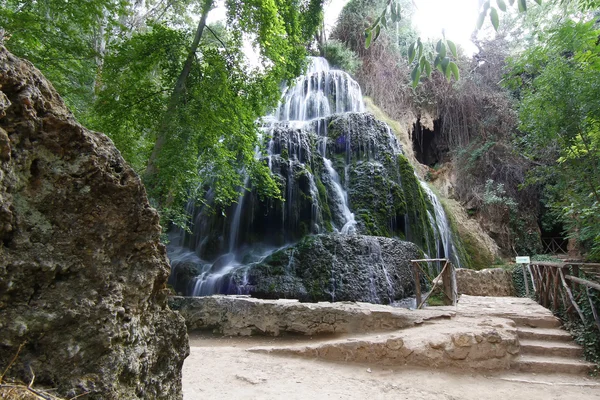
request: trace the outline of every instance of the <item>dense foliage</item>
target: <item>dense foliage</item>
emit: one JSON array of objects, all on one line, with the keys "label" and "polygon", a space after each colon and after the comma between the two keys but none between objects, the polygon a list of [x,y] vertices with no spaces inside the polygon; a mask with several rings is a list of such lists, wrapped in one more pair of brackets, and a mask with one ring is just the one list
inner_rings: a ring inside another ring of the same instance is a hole
[{"label": "dense foliage", "polygon": [[[202,200],[208,187],[214,204],[227,204],[237,199],[247,177],[266,196],[279,196],[279,189],[266,166],[254,152],[259,146],[257,120],[278,102],[281,82],[299,76],[305,63],[306,50],[321,22],[322,0],[282,0],[226,1],[227,17],[223,24],[206,25],[206,17],[215,5],[213,0],[144,1],[106,0],[68,2],[49,0],[33,2],[10,0],[0,10],[0,19],[5,45],[12,51],[33,61],[55,84],[77,116],[89,126],[110,135],[125,157],[143,176],[151,198],[173,218],[171,211],[180,210],[191,194]],[[244,49],[245,39],[254,45],[258,67],[250,67]]]},{"label": "dense foliage", "polygon": [[569,235],[579,240],[589,251],[589,256],[600,259],[600,91],[600,53],[597,42],[600,33],[593,22],[578,22],[567,20],[558,27],[539,33],[538,42],[514,60],[511,66],[511,87],[516,90],[520,100],[519,110],[521,135],[517,141],[525,155],[535,162],[536,166],[530,177],[530,181],[543,186],[552,215],[561,220]]}]

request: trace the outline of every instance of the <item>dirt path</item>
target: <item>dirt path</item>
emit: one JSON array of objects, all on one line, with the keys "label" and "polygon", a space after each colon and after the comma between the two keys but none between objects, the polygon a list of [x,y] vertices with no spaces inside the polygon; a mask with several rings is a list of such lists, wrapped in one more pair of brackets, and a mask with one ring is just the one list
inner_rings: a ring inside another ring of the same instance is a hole
[{"label": "dirt path", "polygon": [[[191,354],[185,362],[183,372],[184,400],[225,399],[282,399],[286,400],[303,399],[374,399],[481,400],[554,399],[567,400],[600,399],[600,380],[562,375],[546,375],[505,373],[490,376],[465,374],[455,371],[430,370],[401,367],[394,369],[365,365],[333,363],[301,358],[284,357],[246,352],[248,347],[286,342],[306,341],[306,338],[221,338],[194,335],[190,338]],[[545,382],[541,383],[518,382],[513,380]]]}]

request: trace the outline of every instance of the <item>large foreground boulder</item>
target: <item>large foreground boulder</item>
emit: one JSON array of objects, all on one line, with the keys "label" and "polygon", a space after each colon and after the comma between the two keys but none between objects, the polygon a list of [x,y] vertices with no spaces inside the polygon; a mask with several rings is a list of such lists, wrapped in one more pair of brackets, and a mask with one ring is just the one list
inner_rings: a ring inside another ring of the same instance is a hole
[{"label": "large foreground boulder", "polygon": [[181,316],[167,307],[165,285],[169,272],[165,249],[159,242],[160,227],[157,213],[150,206],[139,177],[125,162],[110,140],[104,135],[87,130],[77,123],[48,81],[28,62],[18,59],[0,47],[0,371],[4,370],[19,353],[4,379],[8,378],[29,382],[34,373],[36,385],[55,387],[59,395],[69,397],[88,391],[87,399],[181,399],[181,367],[189,351],[184,321]]}]

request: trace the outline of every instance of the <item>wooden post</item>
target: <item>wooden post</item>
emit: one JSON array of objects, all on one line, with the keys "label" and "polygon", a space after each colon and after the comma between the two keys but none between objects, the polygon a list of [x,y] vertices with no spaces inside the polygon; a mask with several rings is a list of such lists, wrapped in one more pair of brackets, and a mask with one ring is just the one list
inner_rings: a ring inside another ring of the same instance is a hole
[{"label": "wooden post", "polygon": [[600,332],[600,319],[599,317],[593,301],[590,292],[590,287],[588,286],[586,286],[586,291],[588,298],[592,311],[594,319],[599,330]]},{"label": "wooden post", "polygon": [[[579,277],[579,266],[577,265],[572,265],[572,275],[576,277]],[[573,281],[571,281],[571,283],[572,291],[576,293],[579,289],[579,286],[577,282]],[[567,272],[567,271],[564,271],[566,276]]]},{"label": "wooden post", "polygon": [[565,290],[573,306],[579,315],[581,320],[585,325],[585,319],[581,310],[577,304],[576,301],[573,296],[570,289],[565,280],[565,277],[562,271],[562,269],[559,269],[559,272],[562,283]]},{"label": "wooden post", "polygon": [[531,267],[531,265],[527,265],[528,270],[530,275],[532,285],[532,289],[535,296],[536,288],[535,281],[535,277]]},{"label": "wooden post", "polygon": [[554,282],[553,283],[553,307],[555,311],[558,311],[559,307],[559,285],[560,285],[559,281],[559,277],[558,268],[554,269],[553,267]]},{"label": "wooden post", "polygon": [[442,274],[443,288],[445,296],[444,297],[444,304],[449,305],[453,304],[453,300],[452,277],[452,270],[449,266],[449,261],[446,261]]},{"label": "wooden post", "polygon": [[417,262],[413,262],[413,271],[415,283],[415,287],[416,305],[417,308],[420,308],[422,298],[421,297],[421,290],[419,266]]},{"label": "wooden post", "polygon": [[525,265],[527,264],[521,264],[522,266],[522,273],[525,286],[526,292],[526,296],[529,297],[529,285],[526,272],[525,269]]}]

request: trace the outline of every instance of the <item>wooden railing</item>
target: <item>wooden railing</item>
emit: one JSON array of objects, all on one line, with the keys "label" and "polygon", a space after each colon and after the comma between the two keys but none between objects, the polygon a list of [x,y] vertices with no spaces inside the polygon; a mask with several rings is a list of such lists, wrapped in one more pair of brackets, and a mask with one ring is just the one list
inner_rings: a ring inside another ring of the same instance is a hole
[{"label": "wooden railing", "polygon": [[541,238],[543,249],[544,249],[543,254],[568,254],[568,240],[564,238],[560,237],[543,237]]},{"label": "wooden railing", "polygon": [[[417,309],[421,308],[436,289],[439,278],[442,280],[443,303],[447,305],[456,305],[457,299],[457,291],[455,267],[448,259],[418,259],[416,260],[411,260],[415,285],[415,292]],[[421,285],[422,278],[426,278],[431,284],[431,288],[424,298],[422,298]],[[439,274],[434,274],[432,279],[430,272],[430,263],[443,263],[443,267]],[[428,267],[426,270],[422,268],[422,263],[427,263]]]},{"label": "wooden railing", "polygon": [[530,283],[539,303],[545,307],[557,311],[562,308],[570,317],[578,316],[585,324],[585,317],[578,304],[584,294],[588,298],[594,319],[600,331],[600,319],[591,295],[591,290],[600,291],[600,283],[587,279],[583,279],[580,275],[582,271],[600,271],[600,264],[594,263],[564,262],[533,262],[529,265],[524,267],[523,273],[526,277],[525,268],[529,271],[530,279],[525,279],[525,288],[528,295],[530,291],[529,287]]}]

